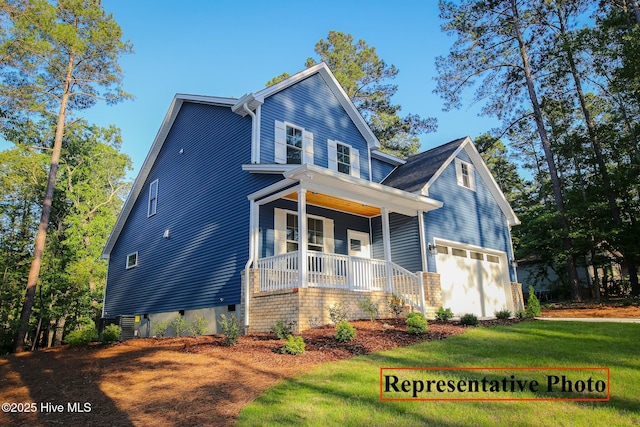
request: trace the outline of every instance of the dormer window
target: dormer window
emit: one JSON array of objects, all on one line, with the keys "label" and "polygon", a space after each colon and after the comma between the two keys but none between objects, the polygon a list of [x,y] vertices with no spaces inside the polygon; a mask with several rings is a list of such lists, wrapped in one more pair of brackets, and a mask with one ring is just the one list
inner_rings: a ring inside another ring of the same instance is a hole
[{"label": "dormer window", "polygon": [[286,127],[286,138],[287,160],[287,164],[301,164],[302,158],[302,130],[288,125]]},{"label": "dormer window", "polygon": [[469,189],[475,191],[474,168],[472,164],[468,163],[456,158],[455,161],[456,175],[457,183],[461,186]]},{"label": "dormer window", "polygon": [[334,140],[328,140],[328,163],[329,169],[350,175],[356,177],[360,177],[360,168],[359,151],[348,144]]}]

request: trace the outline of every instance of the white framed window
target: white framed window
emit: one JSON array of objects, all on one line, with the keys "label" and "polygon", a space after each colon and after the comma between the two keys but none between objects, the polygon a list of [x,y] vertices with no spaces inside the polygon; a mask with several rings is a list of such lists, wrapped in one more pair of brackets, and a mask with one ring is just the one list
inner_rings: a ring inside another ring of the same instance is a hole
[{"label": "white framed window", "polygon": [[313,164],[313,134],[301,127],[293,124],[276,120],[274,134],[275,148],[274,157],[275,163],[284,164]]},{"label": "white framed window", "polygon": [[133,252],[135,253],[128,254],[126,258],[126,269],[129,269],[137,266],[138,264],[138,252]]},{"label": "white framed window", "polygon": [[475,181],[474,168],[472,164],[468,163],[456,158],[455,161],[456,176],[457,184],[461,186],[469,189],[475,191]]},{"label": "white framed window", "polygon": [[148,217],[155,215],[157,213],[158,191],[158,181],[157,179],[151,183],[149,189],[148,212]]},{"label": "white framed window", "polygon": [[328,161],[329,169],[350,175],[356,177],[360,177],[360,168],[359,151],[348,144],[334,140],[328,140]]},{"label": "white framed window", "polygon": [[[297,212],[276,208],[274,212],[274,253],[277,255],[298,250],[298,238],[299,234],[298,223],[298,216]],[[331,219],[313,215],[307,215],[307,246],[308,250],[331,253],[334,253],[334,223]]]}]

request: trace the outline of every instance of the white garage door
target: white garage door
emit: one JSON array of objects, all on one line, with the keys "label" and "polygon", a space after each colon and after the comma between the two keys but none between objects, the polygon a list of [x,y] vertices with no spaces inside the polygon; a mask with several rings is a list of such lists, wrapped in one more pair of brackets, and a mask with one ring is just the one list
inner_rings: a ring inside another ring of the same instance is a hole
[{"label": "white garage door", "polygon": [[468,313],[483,317],[494,315],[495,311],[506,309],[513,311],[510,283],[507,266],[507,258],[505,253],[483,250],[449,242],[436,242],[437,252],[436,263],[437,271],[440,275],[443,303],[443,307],[449,307],[458,316]]}]

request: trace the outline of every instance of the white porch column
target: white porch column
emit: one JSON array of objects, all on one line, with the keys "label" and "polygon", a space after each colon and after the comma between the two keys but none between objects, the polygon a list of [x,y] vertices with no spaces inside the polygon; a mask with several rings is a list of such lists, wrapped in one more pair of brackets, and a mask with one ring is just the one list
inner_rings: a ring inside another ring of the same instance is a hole
[{"label": "white porch column", "polygon": [[381,211],[382,213],[382,229],[383,241],[384,255],[386,263],[387,289],[392,291],[393,287],[393,279],[391,267],[392,258],[391,257],[390,235],[389,214],[388,208],[382,207]]},{"label": "white porch column", "polygon": [[426,236],[424,222],[424,211],[420,210],[418,213],[419,237],[420,248],[422,265],[422,272],[428,272],[427,257],[427,249]]},{"label": "white porch column", "polygon": [[298,243],[299,261],[298,259],[299,283],[300,287],[308,287],[307,260],[307,242],[308,224],[306,216],[306,189],[300,188],[298,191]]}]

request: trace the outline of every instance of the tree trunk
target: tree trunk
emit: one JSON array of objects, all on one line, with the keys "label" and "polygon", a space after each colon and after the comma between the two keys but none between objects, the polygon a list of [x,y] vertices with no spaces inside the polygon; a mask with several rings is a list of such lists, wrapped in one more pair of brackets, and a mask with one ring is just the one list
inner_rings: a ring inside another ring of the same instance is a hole
[{"label": "tree trunk", "polygon": [[581,301],[580,288],[580,284],[577,272],[575,257],[573,253],[573,241],[570,236],[570,228],[566,213],[561,186],[550,142],[544,124],[544,120],[533,82],[529,59],[527,50],[520,27],[518,8],[516,0],[510,0],[513,17],[513,28],[514,36],[518,42],[529,96],[532,106],[537,129],[540,138],[548,168],[553,189],[555,202],[559,215],[559,223],[565,234],[562,239],[563,243],[563,248],[568,255],[567,260],[566,269],[571,292],[571,299],[575,301]]},{"label": "tree trunk", "polygon": [[47,231],[51,212],[56,179],[65,127],[66,113],[73,76],[72,77],[74,55],[72,50],[69,57],[66,77],[64,83],[64,88],[57,123],[51,163],[43,205],[41,218],[34,246],[34,256],[28,277],[25,295],[20,318],[20,323],[14,347],[14,352],[20,352],[24,351],[24,340],[28,331],[32,308],[34,303],[35,295],[45,244]]}]

